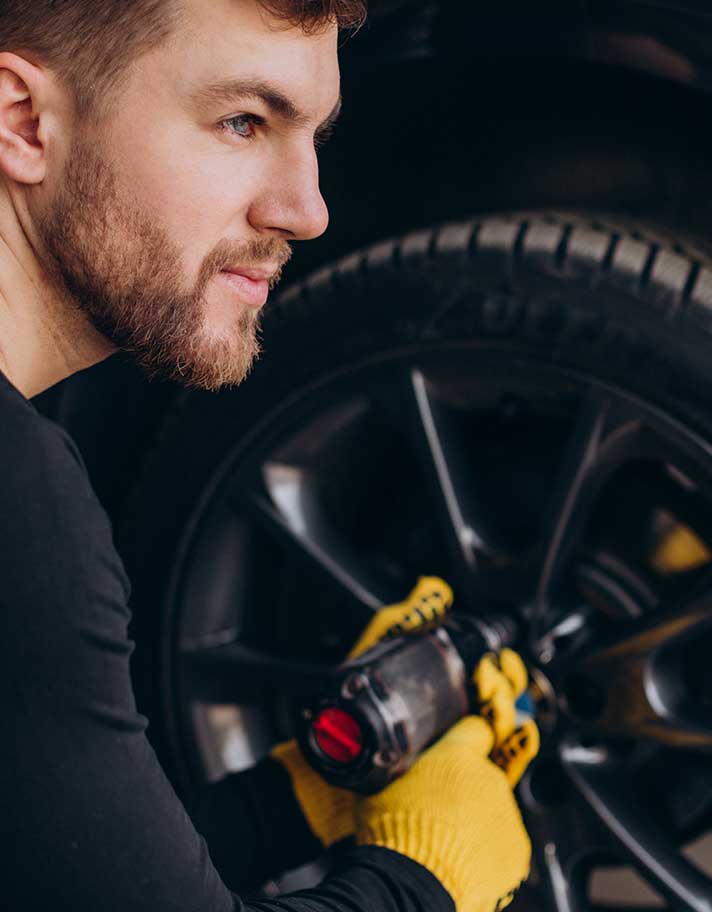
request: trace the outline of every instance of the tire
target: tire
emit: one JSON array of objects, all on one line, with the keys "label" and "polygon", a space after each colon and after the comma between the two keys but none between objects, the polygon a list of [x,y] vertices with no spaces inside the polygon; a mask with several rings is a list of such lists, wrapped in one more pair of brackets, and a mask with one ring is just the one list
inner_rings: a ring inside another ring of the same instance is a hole
[{"label": "tire", "polygon": [[[179,395],[149,447],[135,487],[114,518],[118,544],[134,587],[132,635],[137,642],[133,671],[139,706],[151,719],[149,735],[178,792],[185,795],[209,775],[194,750],[185,750],[189,724],[176,706],[182,699],[174,662],[178,644],[177,599],[192,541],[199,535],[206,510],[238,454],[247,452],[256,440],[269,437],[274,415],[284,414],[341,376],[412,353],[428,353],[448,345],[474,359],[489,359],[504,365],[528,360],[554,370],[586,376],[645,401],[703,439],[712,440],[712,261],[690,239],[680,240],[640,224],[576,214],[535,212],[486,216],[436,227],[373,245],[324,268],[283,293],[269,306],[264,325],[264,356],[243,388],[214,395],[192,392]],[[689,834],[706,830],[698,818]]]},{"label": "tire", "polygon": [[613,384],[622,384],[706,435],[712,433],[712,263],[688,243],[682,244],[635,223],[611,222],[581,215],[540,212],[489,216],[434,228],[376,244],[324,268],[278,297],[267,315],[264,332],[265,355],[243,388],[214,395],[191,393],[180,396],[147,451],[138,483],[115,518],[117,541],[133,581],[133,635],[137,641],[134,671],[139,704],[152,721],[150,734],[162,760],[180,791],[188,789],[190,777],[176,760],[176,738],[164,698],[170,673],[166,665],[166,602],[192,519],[227,455],[269,422],[269,413],[328,377],[365,361],[375,361],[396,350],[427,349],[447,339],[476,351],[492,349],[503,359],[533,354],[542,363],[586,371]]}]

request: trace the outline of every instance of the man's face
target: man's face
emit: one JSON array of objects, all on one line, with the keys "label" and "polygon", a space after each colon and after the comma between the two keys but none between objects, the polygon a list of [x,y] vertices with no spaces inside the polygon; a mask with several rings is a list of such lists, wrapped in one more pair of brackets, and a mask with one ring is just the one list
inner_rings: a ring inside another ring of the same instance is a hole
[{"label": "man's face", "polygon": [[47,264],[98,329],[120,347],[131,350],[147,370],[208,389],[241,382],[259,350],[257,335],[260,310],[290,252],[289,241],[316,237],[326,229],[328,215],[319,188],[314,136],[335,112],[339,96],[336,26],[312,35],[267,18],[255,0],[185,0],[184,22],[168,43],[131,65],[127,81],[99,125],[84,128],[75,139],[60,181],[40,225],[49,256]]}]

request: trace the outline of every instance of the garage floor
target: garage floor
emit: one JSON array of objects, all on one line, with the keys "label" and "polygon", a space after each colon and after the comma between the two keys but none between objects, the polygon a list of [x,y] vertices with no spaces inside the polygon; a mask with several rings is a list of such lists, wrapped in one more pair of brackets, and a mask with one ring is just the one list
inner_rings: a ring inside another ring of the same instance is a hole
[{"label": "garage floor", "polygon": [[[637,874],[632,868],[602,869],[593,876],[591,886],[591,899],[602,904],[619,905],[627,904],[638,905],[648,908],[656,907],[665,908],[665,903]],[[706,873],[712,877],[712,835],[707,835],[686,848],[685,855]]]}]

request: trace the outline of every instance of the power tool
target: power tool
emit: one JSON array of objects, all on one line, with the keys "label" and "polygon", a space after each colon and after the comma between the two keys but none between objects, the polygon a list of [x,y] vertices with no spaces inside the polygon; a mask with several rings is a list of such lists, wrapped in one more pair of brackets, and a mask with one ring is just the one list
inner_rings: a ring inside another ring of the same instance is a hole
[{"label": "power tool", "polygon": [[461,718],[473,710],[472,672],[484,655],[512,644],[516,631],[512,619],[498,615],[481,616],[459,615],[427,633],[397,636],[383,640],[359,657],[340,666],[325,693],[321,693],[302,709],[297,734],[302,751],[310,764],[329,783],[364,795],[378,792],[408,769],[422,751]]}]

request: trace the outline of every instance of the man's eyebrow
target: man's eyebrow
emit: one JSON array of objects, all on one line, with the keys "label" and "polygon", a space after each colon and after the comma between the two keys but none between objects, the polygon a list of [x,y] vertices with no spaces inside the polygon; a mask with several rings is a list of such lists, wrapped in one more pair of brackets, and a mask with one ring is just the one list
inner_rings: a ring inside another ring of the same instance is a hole
[{"label": "man's eyebrow", "polygon": [[[267,82],[250,79],[230,79],[206,85],[191,96],[194,105],[229,103],[244,99],[260,100],[274,113],[295,126],[307,126],[311,119],[304,113],[282,92],[276,87]],[[333,110],[317,128],[314,135],[318,138],[328,133],[340,114],[342,102],[340,97]]]},{"label": "man's eyebrow", "polygon": [[333,109],[324,121],[319,125],[315,131],[315,141],[317,144],[325,142],[328,138],[341,113],[342,107],[342,99],[340,96]]}]

